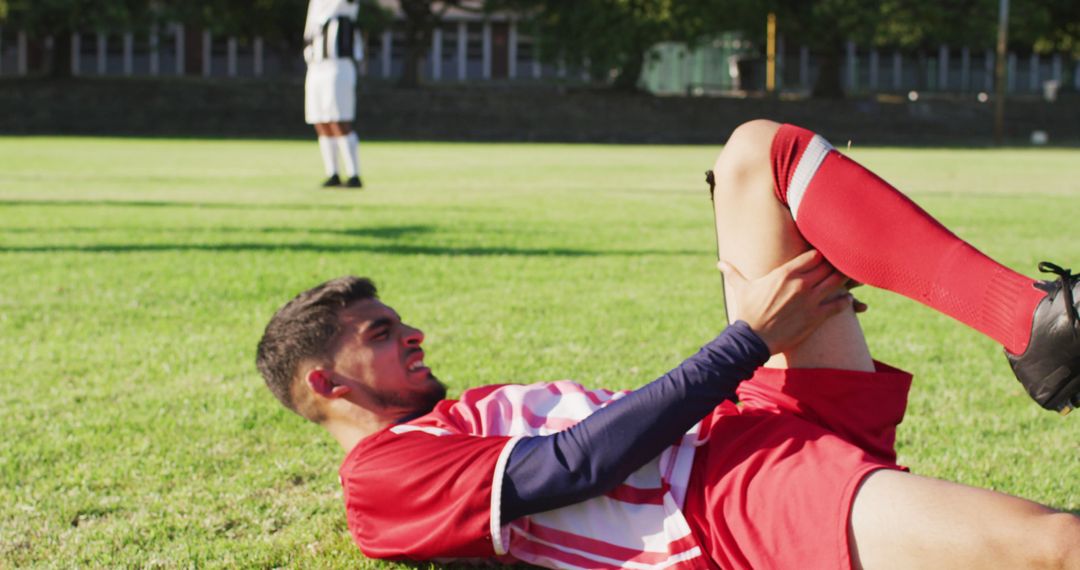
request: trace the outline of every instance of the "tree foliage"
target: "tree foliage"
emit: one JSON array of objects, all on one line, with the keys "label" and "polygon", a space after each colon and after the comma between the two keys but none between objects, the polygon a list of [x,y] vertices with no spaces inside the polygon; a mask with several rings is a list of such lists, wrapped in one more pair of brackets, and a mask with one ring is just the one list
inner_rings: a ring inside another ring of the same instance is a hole
[{"label": "tree foliage", "polygon": [[[771,11],[777,15],[778,31],[790,42],[809,47],[819,59],[821,67],[814,93],[824,96],[842,96],[840,73],[844,46],[849,40],[863,47],[895,48],[913,51],[931,51],[942,45],[991,48],[996,42],[999,0],[763,0],[759,1],[725,0],[727,23],[716,21],[722,29],[737,29],[762,46],[764,40],[766,15]],[[1039,52],[1068,51],[1080,56],[1080,3],[1075,0],[1011,0],[1009,34],[1011,47],[1024,50],[1033,48]]]},{"label": "tree foliage", "polygon": [[92,0],[2,0],[0,4],[0,14],[5,16],[5,21],[11,23],[35,37],[66,32],[105,31],[117,31],[137,28],[143,25],[154,10],[156,3],[149,0],[113,0],[105,3]]},{"label": "tree foliage", "polygon": [[484,0],[398,0],[403,19],[404,51],[403,69],[399,84],[405,87],[416,87],[420,85],[422,66],[435,29],[442,23],[447,13],[452,9],[480,13],[486,9]]},{"label": "tree foliage", "polygon": [[[270,44],[299,50],[303,40],[303,30],[309,0],[202,0],[198,2],[187,0],[163,0],[162,12],[166,18],[210,30],[216,35],[230,35],[245,38],[260,37]],[[387,25],[388,17],[376,0],[358,0],[360,5],[359,16],[362,30],[378,33]]]},{"label": "tree foliage", "polygon": [[864,42],[875,33],[875,12],[880,11],[880,2],[873,0],[766,0],[758,2],[744,2],[729,0],[729,5],[734,24],[759,45],[764,45],[766,14],[776,13],[778,33],[807,47],[819,58],[820,64],[818,78],[813,90],[816,96],[837,97],[843,94],[840,80],[842,56],[847,41]]},{"label": "tree foliage", "polygon": [[[839,76],[845,43],[919,51],[936,49],[937,45],[992,47],[996,37],[999,0],[398,0],[405,48],[402,85],[417,85],[433,32],[451,8],[479,13],[510,9],[525,16],[524,22],[540,40],[541,56],[549,62],[561,60],[573,65],[587,61],[593,76],[611,78],[618,88],[635,88],[648,49],[660,41],[694,42],[724,31],[741,31],[744,36],[763,46],[767,13],[776,13],[779,31],[791,44],[808,45],[821,62],[817,94],[840,94]],[[0,0],[0,22],[25,31],[32,37],[53,36],[57,43],[51,57],[64,58],[70,32],[141,32],[154,23],[174,21],[241,38],[262,37],[271,49],[299,51],[307,0],[65,0]],[[1009,40],[1013,49],[1069,53],[1080,58],[1080,0],[1011,0]],[[393,16],[379,7],[377,0],[361,0],[361,28],[371,36],[390,26]],[[62,72],[66,66],[55,61],[51,67]]]},{"label": "tree foliage", "polygon": [[719,2],[708,0],[576,0],[572,2],[549,0],[502,0],[489,2],[489,6],[512,9],[529,14],[534,34],[539,38],[541,55],[548,62],[562,61],[572,65],[581,62],[588,62],[589,71],[595,76],[613,78],[614,87],[626,90],[635,89],[649,48],[662,41],[683,41],[692,43],[715,30],[711,13]]},{"label": "tree foliage", "polygon": [[[764,46],[767,14],[777,14],[778,32],[793,43],[809,47],[822,64],[814,92],[820,96],[842,96],[841,73],[845,45],[849,40],[861,46],[887,47],[918,51],[936,49],[938,45],[992,47],[996,38],[999,0],[576,0],[570,3],[557,0],[489,0],[488,4],[521,10],[534,15],[533,23],[542,43],[546,60],[589,61],[594,73],[613,72],[617,86],[632,87],[637,81],[648,48],[660,41],[682,41],[691,43],[722,31],[738,31],[760,46]],[[1080,57],[1080,3],[1075,0],[1011,0],[1010,44],[1022,50],[1034,47],[1039,52],[1068,51]]]},{"label": "tree foliage", "polygon": [[1076,0],[1014,0],[1010,16],[1010,32],[1011,44],[1018,47],[1033,46],[1036,51],[1042,53],[1058,52],[1069,53],[1075,58],[1080,58],[1080,3]]},{"label": "tree foliage", "polygon": [[[0,0],[0,22],[10,23],[35,38],[53,37],[56,45],[45,66],[58,75],[71,68],[66,58],[70,52],[68,41],[72,32],[145,32],[151,25],[176,21],[190,27],[207,29],[219,36],[228,35],[248,39],[260,36],[271,49],[284,53],[299,54],[303,41],[303,29],[309,0],[202,0],[198,2],[187,0],[112,0],[105,2],[94,0]],[[389,23],[389,17],[375,0],[360,0],[361,28],[369,33],[378,33]]]},{"label": "tree foliage", "polygon": [[92,31],[115,32],[143,28],[152,18],[158,4],[150,0],[115,0],[105,3],[89,0],[0,0],[4,3],[0,10],[0,21],[11,24],[34,38],[52,36],[54,40],[53,49],[45,53],[44,67],[47,73],[54,75],[64,75],[70,73],[70,40],[72,32],[88,32]]}]

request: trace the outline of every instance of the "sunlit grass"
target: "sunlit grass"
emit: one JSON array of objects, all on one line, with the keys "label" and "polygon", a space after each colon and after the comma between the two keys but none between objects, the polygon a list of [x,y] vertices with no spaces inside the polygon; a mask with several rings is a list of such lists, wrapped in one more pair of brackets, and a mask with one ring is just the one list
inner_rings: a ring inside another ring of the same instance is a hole
[{"label": "sunlit grass", "polygon": [[[0,567],[46,566],[391,567],[364,560],[347,536],[336,473],[342,452],[326,434],[279,407],[253,369],[254,347],[270,314],[293,294],[326,279],[348,273],[374,277],[386,301],[427,333],[427,362],[454,392],[483,383],[571,378],[596,386],[635,388],[667,370],[722,328],[706,187],[701,177],[719,149],[703,147],[372,143],[361,146],[367,189],[360,193],[317,190],[321,172],[315,143],[0,137],[0,365],[5,383],[0,404]],[[1040,411],[1016,384],[994,343],[906,299],[863,289],[859,295],[872,305],[863,325],[878,357],[916,373],[910,411],[899,437],[900,460],[920,473],[1019,494],[1065,509],[1080,510],[1080,424]],[[1030,276],[1041,258],[1080,266],[1076,221],[1080,218],[1080,152],[1067,150],[911,150],[855,148],[851,154],[910,192],[917,201],[987,253]]]}]

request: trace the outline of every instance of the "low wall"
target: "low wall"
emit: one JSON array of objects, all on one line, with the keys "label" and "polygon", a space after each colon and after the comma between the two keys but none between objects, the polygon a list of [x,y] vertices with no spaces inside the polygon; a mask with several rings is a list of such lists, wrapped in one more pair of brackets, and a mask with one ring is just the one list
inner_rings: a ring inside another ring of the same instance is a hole
[{"label": "low wall", "polygon": [[[364,139],[653,143],[721,143],[735,126],[748,119],[763,117],[799,124],[823,133],[836,142],[852,140],[859,144],[920,145],[986,145],[992,142],[993,104],[973,100],[923,99],[913,103],[901,97],[834,101],[703,97],[662,97],[591,90],[567,90],[552,86],[438,86],[410,91],[379,83],[364,83],[359,88],[357,127]],[[300,81],[171,79],[64,79],[0,79],[0,134],[56,134],[277,138],[312,137],[312,129],[303,123],[303,87]],[[1080,95],[1069,93],[1053,104],[1029,98],[1008,101],[1006,131],[1009,142],[1026,145],[1033,130],[1046,131],[1051,144],[1080,145]]]}]

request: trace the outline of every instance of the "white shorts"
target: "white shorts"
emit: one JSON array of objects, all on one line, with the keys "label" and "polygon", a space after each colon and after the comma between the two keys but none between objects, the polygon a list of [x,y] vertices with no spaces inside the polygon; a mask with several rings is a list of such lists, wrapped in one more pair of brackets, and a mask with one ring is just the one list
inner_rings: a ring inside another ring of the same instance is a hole
[{"label": "white shorts", "polygon": [[336,122],[352,122],[355,117],[356,89],[356,68],[353,61],[346,59],[328,59],[308,64],[305,82],[305,119],[307,124],[314,124]]}]

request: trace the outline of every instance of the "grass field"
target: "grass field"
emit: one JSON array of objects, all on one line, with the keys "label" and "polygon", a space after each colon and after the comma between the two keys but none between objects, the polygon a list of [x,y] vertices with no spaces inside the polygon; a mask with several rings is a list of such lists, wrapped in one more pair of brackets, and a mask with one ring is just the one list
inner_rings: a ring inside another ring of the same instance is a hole
[{"label": "grass field", "polygon": [[[343,451],[322,431],[279,407],[253,369],[254,347],[270,314],[293,294],[326,279],[349,273],[374,277],[386,301],[427,333],[427,363],[456,393],[465,387],[494,382],[572,378],[593,386],[634,388],[667,371],[723,327],[704,177],[718,148],[683,147],[371,143],[361,147],[368,189],[359,193],[315,189],[321,172],[315,142],[288,142],[50,138],[0,138],[0,522],[0,567],[394,567],[364,560],[347,536],[336,472]],[[859,296],[872,305],[863,325],[877,357],[916,373],[909,412],[898,438],[900,460],[916,472],[1019,494],[1066,510],[1080,511],[1080,417],[1062,418],[1039,410],[1023,393],[994,343],[907,299],[863,289]],[[1080,150],[915,150],[855,148],[851,154],[905,190],[958,233],[1007,265],[1032,276],[1040,259],[1080,266]]]}]

